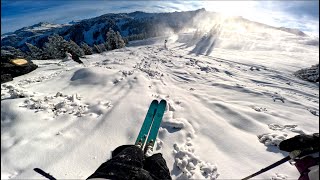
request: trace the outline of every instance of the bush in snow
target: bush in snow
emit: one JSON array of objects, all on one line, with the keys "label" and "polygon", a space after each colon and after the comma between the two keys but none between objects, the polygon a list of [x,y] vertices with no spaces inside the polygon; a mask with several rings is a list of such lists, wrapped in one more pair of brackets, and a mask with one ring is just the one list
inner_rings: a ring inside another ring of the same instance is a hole
[{"label": "bush in snow", "polygon": [[122,37],[119,32],[115,32],[110,28],[108,32],[107,32],[105,45],[108,51],[109,50],[117,49],[125,47],[125,43],[123,39],[122,38]]},{"label": "bush in snow", "polygon": [[295,72],[294,75],[295,75],[300,78],[304,80],[306,80],[312,82],[319,82],[319,64],[315,64],[317,65],[314,65],[309,68],[302,69]]},{"label": "bush in snow", "polygon": [[92,48],[88,45],[86,43],[82,42],[80,45],[82,49],[83,50],[85,55],[89,55],[93,54],[93,52]]},{"label": "bush in snow", "polygon": [[67,50],[69,43],[62,37],[56,34],[53,34],[55,35],[49,37],[48,40],[49,40],[44,46],[44,50],[50,58],[56,58],[60,59],[65,57],[65,53]]}]

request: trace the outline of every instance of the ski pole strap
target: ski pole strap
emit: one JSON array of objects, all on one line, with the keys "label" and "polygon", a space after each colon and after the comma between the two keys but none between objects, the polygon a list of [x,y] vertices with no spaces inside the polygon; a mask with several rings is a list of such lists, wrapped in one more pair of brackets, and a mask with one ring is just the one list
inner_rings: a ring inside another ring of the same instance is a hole
[{"label": "ski pole strap", "polygon": [[277,167],[275,166],[279,166],[279,165],[284,163],[290,160],[292,158],[289,156],[286,157],[276,162],[265,168],[264,168],[257,172],[242,179],[240,180],[246,180],[256,176],[265,172],[271,169]]}]

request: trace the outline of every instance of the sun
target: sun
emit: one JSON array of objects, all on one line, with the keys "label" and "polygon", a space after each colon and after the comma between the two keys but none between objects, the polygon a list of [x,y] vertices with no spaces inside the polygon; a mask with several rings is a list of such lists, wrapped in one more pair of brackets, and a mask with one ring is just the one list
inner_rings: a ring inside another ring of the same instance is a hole
[{"label": "sun", "polygon": [[207,11],[211,11],[221,13],[226,16],[250,16],[255,14],[256,12],[255,8],[257,4],[257,2],[255,1],[203,1],[203,5],[206,9]]}]

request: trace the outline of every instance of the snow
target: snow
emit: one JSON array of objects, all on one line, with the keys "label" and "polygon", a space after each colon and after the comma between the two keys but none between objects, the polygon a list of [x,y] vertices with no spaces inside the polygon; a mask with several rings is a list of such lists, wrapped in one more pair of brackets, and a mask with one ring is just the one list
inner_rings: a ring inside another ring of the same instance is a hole
[{"label": "snow", "polygon": [[[71,24],[54,24],[46,22],[40,22],[40,23],[27,27],[25,27],[19,30],[27,31],[36,32],[47,31],[53,29],[62,29],[60,28],[71,26]],[[19,31],[18,29],[17,31]],[[21,42],[20,43],[21,45]]]},{"label": "snow", "polygon": [[[161,152],[166,160],[173,179],[238,179],[243,178],[285,157],[289,154],[279,150],[276,145],[283,140],[299,134],[319,132],[319,84],[304,81],[294,76],[293,72],[304,67],[308,67],[318,62],[319,50],[312,46],[291,41],[292,34],[284,33],[281,42],[281,47],[290,46],[294,47],[285,51],[267,40],[261,41],[268,50],[242,48],[235,50],[226,46],[215,47],[209,56],[193,53],[196,44],[186,46],[179,36],[154,38],[143,41],[132,42],[130,47],[82,57],[85,66],[72,61],[50,60],[34,60],[39,68],[28,74],[16,78],[12,81],[1,85],[1,179],[36,179],[44,178],[32,169],[39,168],[58,179],[85,179],[95,171],[101,163],[110,157],[111,151],[120,145],[134,143],[149,105],[153,99],[166,99],[168,103],[153,152]],[[256,177],[258,179],[298,179],[299,172],[288,162]],[[168,50],[164,49],[164,39],[171,39],[167,44]],[[184,41],[193,34],[183,34]],[[304,51],[296,51],[297,48]]]}]

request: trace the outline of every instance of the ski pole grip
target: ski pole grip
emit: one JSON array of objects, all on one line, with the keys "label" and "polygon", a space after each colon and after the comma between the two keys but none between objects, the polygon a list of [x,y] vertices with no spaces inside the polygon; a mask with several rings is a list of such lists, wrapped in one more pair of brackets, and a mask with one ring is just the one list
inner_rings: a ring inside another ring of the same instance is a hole
[{"label": "ski pole grip", "polygon": [[290,158],[293,159],[295,158],[304,156],[315,153],[315,152],[319,152],[318,150],[311,147],[312,148],[308,148],[300,150],[295,150],[289,153]]},{"label": "ski pole grip", "polygon": [[297,157],[301,154],[301,150],[295,150],[291,152],[290,151],[289,155],[291,159],[295,159]]}]

